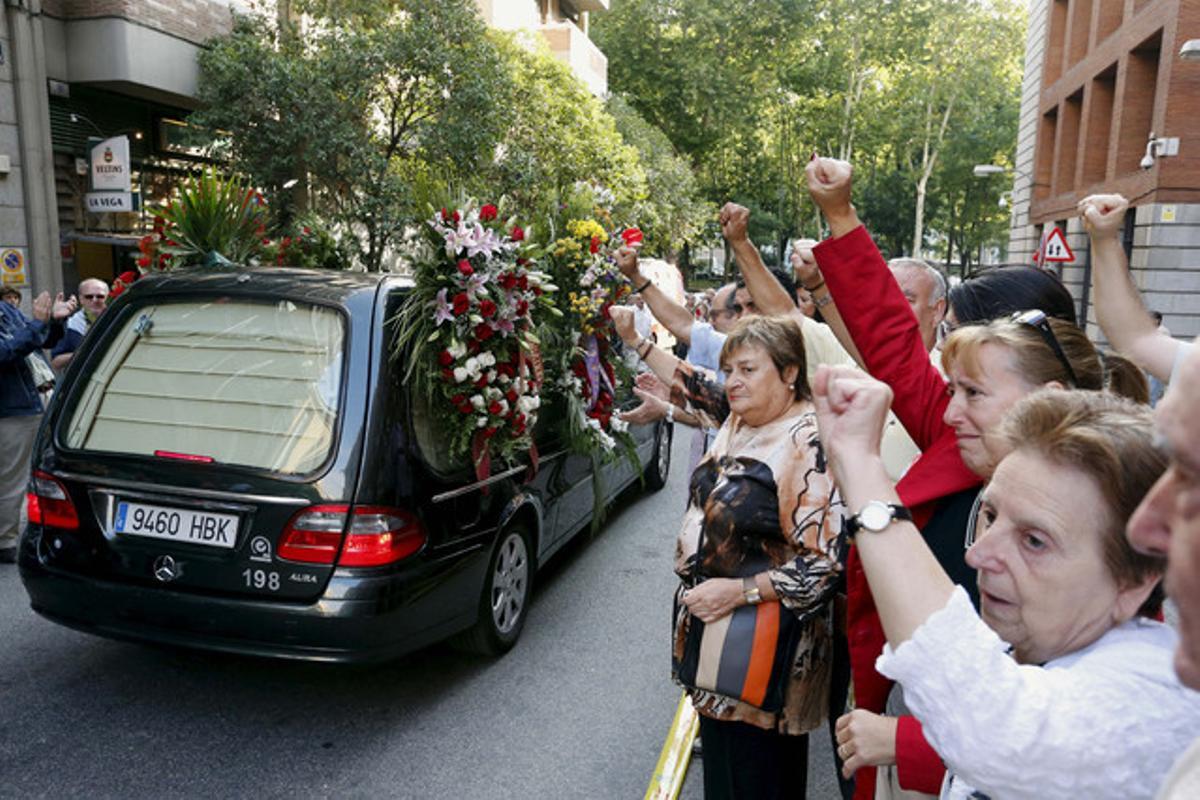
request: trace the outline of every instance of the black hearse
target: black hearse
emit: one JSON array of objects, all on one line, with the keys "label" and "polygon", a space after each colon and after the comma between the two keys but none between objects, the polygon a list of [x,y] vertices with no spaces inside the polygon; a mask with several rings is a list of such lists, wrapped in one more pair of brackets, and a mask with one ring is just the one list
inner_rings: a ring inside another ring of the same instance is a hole
[{"label": "black hearse", "polygon": [[[481,482],[467,461],[452,459],[430,423],[430,400],[405,388],[402,363],[390,358],[391,324],[411,284],[397,276],[275,269],[167,273],[140,280],[100,318],[61,383],[38,438],[28,498],[30,521],[21,541],[18,566],[34,610],[55,622],[100,635],[248,654],[328,661],[367,661],[392,657],[453,635],[473,649],[497,655],[514,645],[526,618],[536,567],[592,521],[592,460],[562,452],[542,436],[540,463],[493,465],[493,474]],[[670,427],[659,424],[632,427],[648,487],[661,488],[669,466]],[[622,457],[601,468],[607,503],[640,476]]]}]

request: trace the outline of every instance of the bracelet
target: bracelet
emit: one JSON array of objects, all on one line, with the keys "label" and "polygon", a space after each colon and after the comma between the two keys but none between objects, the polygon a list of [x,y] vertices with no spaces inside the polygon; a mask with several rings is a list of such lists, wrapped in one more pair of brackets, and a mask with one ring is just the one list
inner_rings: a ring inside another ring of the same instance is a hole
[{"label": "bracelet", "polygon": [[638,293],[639,294],[652,284],[652,279],[647,279],[642,285],[641,287],[634,289],[634,293]]},{"label": "bracelet", "polygon": [[[642,338],[635,348],[635,352],[640,360],[645,360],[650,351],[653,346],[652,342],[646,338]],[[645,345],[645,348],[643,352],[643,345]]]},{"label": "bracelet", "polygon": [[674,422],[674,411],[675,407],[673,404],[669,404],[666,413],[666,418],[667,422],[672,423]]},{"label": "bracelet", "polygon": [[822,278],[817,284],[813,286],[809,286],[802,283],[803,288],[807,291],[811,293],[816,291],[825,286],[825,282]]}]

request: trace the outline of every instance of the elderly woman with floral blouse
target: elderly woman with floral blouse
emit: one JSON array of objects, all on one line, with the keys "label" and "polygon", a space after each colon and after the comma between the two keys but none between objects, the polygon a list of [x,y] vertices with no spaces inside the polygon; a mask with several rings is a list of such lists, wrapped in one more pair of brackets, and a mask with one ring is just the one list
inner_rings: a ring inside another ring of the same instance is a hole
[{"label": "elderly woman with floral blouse", "polygon": [[723,392],[701,372],[640,338],[623,310],[614,310],[614,323],[625,342],[663,378],[671,380],[674,402],[699,415],[724,419],[714,442],[691,476],[688,506],[676,546],[676,571],[682,581],[677,593],[673,654],[679,676],[689,631],[698,620],[707,626],[734,625],[729,616],[739,607],[777,600],[800,621],[794,650],[786,670],[781,709],[767,710],[716,690],[687,688],[700,718],[700,734],[704,749],[704,781],[706,798],[803,798],[806,786],[807,732],[822,724],[828,705],[831,653],[831,602],[840,575],[841,515],[817,434],[810,389],[806,381],[804,341],[797,322],[784,318],[757,317],[740,322],[727,339],[719,359],[726,376]]}]

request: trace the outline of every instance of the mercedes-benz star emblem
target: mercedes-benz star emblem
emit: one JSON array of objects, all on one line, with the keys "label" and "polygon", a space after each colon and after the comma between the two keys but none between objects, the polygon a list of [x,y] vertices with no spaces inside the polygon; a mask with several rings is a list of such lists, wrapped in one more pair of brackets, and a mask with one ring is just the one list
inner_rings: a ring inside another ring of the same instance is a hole
[{"label": "mercedes-benz star emblem", "polygon": [[156,558],[153,564],[153,573],[156,579],[162,582],[169,582],[174,580],[179,577],[182,571],[180,564],[177,564],[174,558],[168,555],[163,555]]}]

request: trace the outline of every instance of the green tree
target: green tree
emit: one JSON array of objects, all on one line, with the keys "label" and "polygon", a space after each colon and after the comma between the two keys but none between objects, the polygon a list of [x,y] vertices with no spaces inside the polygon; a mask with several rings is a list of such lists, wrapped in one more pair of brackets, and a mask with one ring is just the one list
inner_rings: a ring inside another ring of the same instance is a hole
[{"label": "green tree", "polygon": [[606,107],[624,141],[636,148],[646,176],[646,195],[639,203],[634,217],[646,236],[645,247],[648,253],[663,255],[674,254],[698,235],[705,222],[714,216],[715,210],[701,199],[698,183],[689,163],[677,151],[665,134],[641,117],[622,95],[610,95]]},{"label": "green tree", "polygon": [[540,40],[521,43],[509,34],[493,33],[492,38],[502,55],[506,79],[519,89],[512,101],[506,128],[492,158],[468,185],[477,193],[508,195],[522,213],[543,216],[548,204],[563,196],[578,182],[592,183],[614,193],[614,206],[628,224],[647,196],[646,177],[636,149],[625,142],[600,99],[593,97],[567,66],[554,57]]},{"label": "green tree", "polygon": [[497,49],[489,39],[472,0],[351,0],[347,2],[297,0],[291,10],[308,15],[303,26],[261,14],[239,17],[231,34],[216,40],[201,55],[200,110],[194,118],[199,124],[228,133],[226,150],[234,165],[277,198],[290,183],[308,185],[316,208],[333,219],[354,245],[363,268],[380,270],[390,246],[415,213],[411,187],[415,175],[432,171],[454,176],[469,176],[488,163],[507,124],[513,91]]}]

